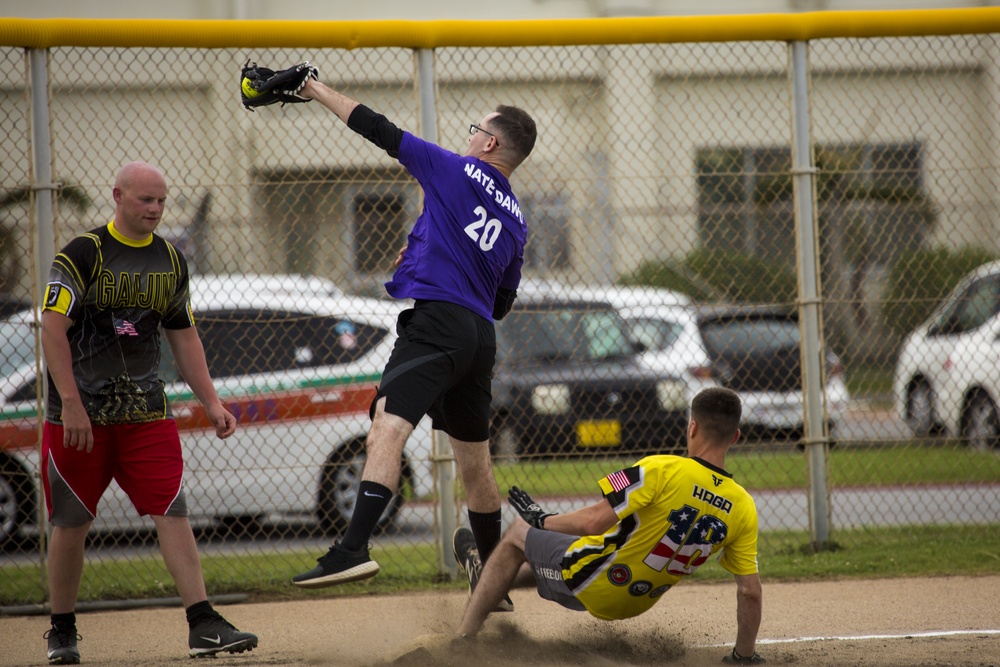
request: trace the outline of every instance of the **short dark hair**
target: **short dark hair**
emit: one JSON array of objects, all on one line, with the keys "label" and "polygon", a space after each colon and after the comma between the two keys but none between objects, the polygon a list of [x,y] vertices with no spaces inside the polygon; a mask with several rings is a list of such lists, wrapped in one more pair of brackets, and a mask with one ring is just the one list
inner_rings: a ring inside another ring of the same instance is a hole
[{"label": "short dark hair", "polygon": [[490,120],[490,126],[498,131],[503,138],[502,147],[508,147],[516,158],[514,168],[527,158],[533,149],[537,136],[536,124],[529,114],[520,108],[501,104],[497,106],[495,110],[499,115]]},{"label": "short dark hair", "polygon": [[736,392],[722,387],[713,387],[702,390],[694,397],[691,404],[691,419],[697,422],[707,439],[720,443],[728,444],[736,433],[739,428],[742,412],[741,400]]}]

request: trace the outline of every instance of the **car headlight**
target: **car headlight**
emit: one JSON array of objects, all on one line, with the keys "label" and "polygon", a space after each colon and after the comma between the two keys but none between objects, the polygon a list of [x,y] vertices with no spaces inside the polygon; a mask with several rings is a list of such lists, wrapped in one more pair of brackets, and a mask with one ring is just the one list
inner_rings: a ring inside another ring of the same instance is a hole
[{"label": "car headlight", "polygon": [[531,403],[534,410],[540,414],[564,414],[570,411],[570,391],[568,386],[563,384],[555,384],[551,385],[541,385],[534,388],[531,398]]},{"label": "car headlight", "polygon": [[657,383],[657,396],[660,404],[665,410],[672,411],[686,410],[687,406],[686,387],[684,383],[672,380],[664,380]]}]

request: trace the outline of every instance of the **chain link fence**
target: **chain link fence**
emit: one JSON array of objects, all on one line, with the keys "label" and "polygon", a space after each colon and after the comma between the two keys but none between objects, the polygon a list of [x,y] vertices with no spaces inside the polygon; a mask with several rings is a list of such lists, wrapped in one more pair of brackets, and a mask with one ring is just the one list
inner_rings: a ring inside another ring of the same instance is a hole
[{"label": "chain link fence", "polygon": [[[512,181],[531,230],[518,306],[499,324],[492,449],[501,491],[517,483],[556,512],[594,501],[598,478],[652,452],[682,452],[686,403],[700,387],[727,384],[745,397],[745,439],[730,456],[730,468],[756,498],[761,521],[760,553],[816,538],[813,512],[825,512],[833,533],[893,526],[995,526],[1000,515],[1000,358],[1000,277],[997,204],[1000,95],[996,33],[908,37],[828,38],[808,42],[810,171],[817,243],[804,251],[796,214],[804,193],[795,183],[790,46],[782,40],[546,46],[403,48],[174,48],[53,46],[46,51],[48,91],[32,90],[26,49],[0,46],[0,292],[3,296],[0,471],[0,605],[39,605],[46,600],[44,508],[38,488],[39,398],[36,301],[48,267],[37,265],[76,235],[107,223],[113,215],[112,184],[119,167],[134,159],[153,162],[167,174],[170,200],[158,231],[185,252],[193,272],[193,305],[220,395],[241,423],[235,437],[219,442],[166,354],[162,368],[186,449],[186,487],[213,594],[282,586],[344,530],[363,463],[368,406],[394,335],[398,305],[384,299],[383,284],[422,204],[420,189],[397,163],[350,131],[317,103],[244,111],[236,94],[238,71],[248,57],[271,68],[310,59],[326,82],[385,115],[400,127],[464,153],[469,128],[501,102],[528,109],[539,125],[539,143]],[[452,573],[448,529],[464,517],[463,492],[423,423],[408,443],[401,491],[381,524],[374,551],[386,576],[425,582]],[[114,485],[99,509],[81,593],[85,601],[119,599],[122,580],[147,581],[141,596],[172,595],[172,583],[155,554],[155,536]],[[48,99],[55,192],[54,248],[40,248],[35,200],[51,195],[32,162],[32,98]],[[810,424],[802,348],[808,306],[819,306],[821,424]],[[815,304],[802,297],[804,258],[814,262],[821,287]],[[810,482],[818,460],[825,485]]]}]

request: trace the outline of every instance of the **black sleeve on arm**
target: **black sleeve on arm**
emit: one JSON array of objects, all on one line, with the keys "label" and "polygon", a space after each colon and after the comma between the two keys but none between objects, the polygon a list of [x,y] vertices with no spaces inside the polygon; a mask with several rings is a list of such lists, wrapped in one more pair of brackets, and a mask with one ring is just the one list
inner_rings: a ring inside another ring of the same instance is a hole
[{"label": "black sleeve on arm", "polygon": [[351,113],[348,120],[348,127],[384,150],[393,158],[398,157],[398,153],[403,136],[403,131],[397,127],[383,115],[376,113],[363,104],[359,104]]},{"label": "black sleeve on arm", "polygon": [[500,320],[507,315],[513,306],[517,296],[516,290],[510,290],[501,287],[497,289],[492,315],[494,320]]}]

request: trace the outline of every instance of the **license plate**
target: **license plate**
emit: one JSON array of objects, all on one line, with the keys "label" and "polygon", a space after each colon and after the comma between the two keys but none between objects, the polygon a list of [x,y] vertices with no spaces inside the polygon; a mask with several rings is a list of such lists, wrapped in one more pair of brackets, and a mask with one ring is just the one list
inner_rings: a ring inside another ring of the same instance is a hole
[{"label": "license plate", "polygon": [[588,420],[579,422],[576,426],[577,442],[580,447],[612,447],[621,445],[621,423],[617,420]]}]

